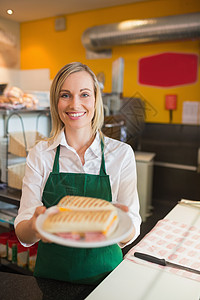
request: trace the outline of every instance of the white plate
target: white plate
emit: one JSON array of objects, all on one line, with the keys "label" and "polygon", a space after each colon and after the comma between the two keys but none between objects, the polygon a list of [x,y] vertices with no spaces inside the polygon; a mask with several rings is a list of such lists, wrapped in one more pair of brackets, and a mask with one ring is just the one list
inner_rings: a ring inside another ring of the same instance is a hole
[{"label": "white plate", "polygon": [[118,211],[119,223],[114,233],[102,241],[92,242],[87,242],[83,240],[73,241],[75,240],[65,239],[63,238],[50,233],[48,233],[42,229],[42,225],[48,214],[49,213],[42,214],[38,217],[36,223],[36,227],[38,231],[41,235],[43,237],[54,243],[62,245],[71,247],[84,248],[91,248],[108,246],[119,242],[122,241],[129,236],[132,231],[133,226],[132,221],[128,214],[119,209],[117,209]]}]

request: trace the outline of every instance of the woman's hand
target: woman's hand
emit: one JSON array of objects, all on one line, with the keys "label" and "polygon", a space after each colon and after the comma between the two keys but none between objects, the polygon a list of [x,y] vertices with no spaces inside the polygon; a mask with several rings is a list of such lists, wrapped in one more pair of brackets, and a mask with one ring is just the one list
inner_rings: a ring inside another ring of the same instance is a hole
[{"label": "woman's hand", "polygon": [[113,203],[114,206],[120,209],[125,212],[128,212],[129,210],[128,206],[117,203]]},{"label": "woman's hand", "polygon": [[36,208],[34,213],[32,217],[28,220],[24,220],[17,224],[17,225],[15,229],[16,234],[21,242],[27,244],[33,244],[39,241],[40,239],[45,242],[49,242],[49,241],[41,237],[37,230],[36,225],[36,221],[39,215],[44,214],[46,210],[46,207],[42,206],[40,206]]},{"label": "woman's hand", "polygon": [[36,226],[36,221],[39,215],[44,214],[46,210],[46,207],[44,206],[40,206],[36,208],[35,211],[35,212],[32,218],[31,217],[32,223],[32,229],[34,233],[35,231],[35,235],[38,240],[40,240],[40,239],[44,242],[50,242],[50,241],[41,236],[38,232]]}]

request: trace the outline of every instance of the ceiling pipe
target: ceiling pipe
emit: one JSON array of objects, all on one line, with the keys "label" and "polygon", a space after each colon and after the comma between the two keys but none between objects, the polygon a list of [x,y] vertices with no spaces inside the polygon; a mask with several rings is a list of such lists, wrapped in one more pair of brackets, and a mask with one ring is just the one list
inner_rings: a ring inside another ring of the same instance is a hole
[{"label": "ceiling pipe", "polygon": [[82,36],[82,43],[86,49],[95,52],[99,52],[107,49],[111,49],[113,46],[126,45],[145,43],[150,43],[157,42],[178,40],[195,39],[200,39],[200,13],[190,13],[188,14],[171,16],[147,19],[129,20],[111,24],[96,26],[89,28],[85,30]]}]

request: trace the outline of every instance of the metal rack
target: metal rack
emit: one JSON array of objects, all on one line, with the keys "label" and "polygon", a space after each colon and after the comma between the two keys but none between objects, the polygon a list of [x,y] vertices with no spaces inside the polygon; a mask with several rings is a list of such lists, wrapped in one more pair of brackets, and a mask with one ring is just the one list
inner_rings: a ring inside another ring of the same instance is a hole
[{"label": "metal rack", "polygon": [[[7,110],[0,110],[0,114],[3,118],[3,129],[4,137],[6,141],[5,148],[6,154],[5,152],[6,166],[6,182],[8,185],[8,162],[9,158],[8,154],[9,138],[10,131],[9,124],[10,120],[15,117],[19,119],[22,130],[22,132],[26,154],[28,153],[28,146],[26,133],[25,129],[24,122],[22,115],[25,114],[37,114],[36,119],[36,131],[38,131],[39,124],[39,120],[41,116],[46,116],[49,120],[49,124],[46,125],[49,131],[51,127],[50,111],[49,109],[27,110],[19,110],[15,111]],[[5,189],[0,190],[0,202],[2,202],[14,205],[17,209],[19,207],[21,195],[21,190],[15,189],[7,186]],[[0,265],[1,267],[21,274],[30,275],[34,273],[27,268],[23,268],[14,263],[9,261],[5,258],[0,258]],[[13,223],[5,218],[2,211],[2,230],[8,230],[13,229]]]},{"label": "metal rack", "polygon": [[[25,110],[19,110],[21,111],[13,112],[8,112],[10,113],[5,112],[4,117],[4,134],[6,138],[6,180],[7,185],[8,183],[8,163],[9,157],[8,159],[9,152],[9,148],[8,150],[9,144],[9,133],[10,135],[9,128],[9,122],[12,117],[15,116],[19,118],[21,125],[24,143],[24,145],[26,154],[25,158],[26,157],[28,153],[28,149],[27,144],[28,146],[27,139],[24,124],[21,114],[25,112]],[[46,109],[44,110],[29,110],[25,113],[36,113],[38,114],[36,118],[36,133],[38,130],[38,126],[40,117],[43,116],[48,116],[46,117],[50,118],[50,111]]]},{"label": "metal rack", "polygon": [[39,108],[37,109],[20,109],[16,110],[4,109],[0,109],[0,116],[4,117],[3,118],[3,124],[4,128],[3,129],[4,133],[4,137],[6,137],[6,125],[8,117],[17,111],[17,113],[21,115],[34,114],[39,114],[46,115],[49,119],[50,122],[50,109],[48,108]]}]

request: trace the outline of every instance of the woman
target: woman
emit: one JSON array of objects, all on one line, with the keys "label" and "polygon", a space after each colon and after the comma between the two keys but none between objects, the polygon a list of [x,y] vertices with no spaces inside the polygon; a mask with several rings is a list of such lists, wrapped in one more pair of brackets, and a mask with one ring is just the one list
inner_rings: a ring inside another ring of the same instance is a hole
[{"label": "woman", "polygon": [[139,204],[136,183],[136,168],[133,150],[129,145],[103,136],[101,129],[103,122],[103,105],[99,85],[94,73],[85,65],[76,62],[64,66],[57,74],[52,83],[50,94],[50,102],[52,121],[52,128],[51,137],[46,141],[41,141],[29,152],[25,176],[23,182],[22,196],[18,215],[15,221],[16,234],[22,243],[30,245],[41,239],[36,229],[35,223],[38,216],[51,206],[56,205],[61,198],[66,195],[74,195],[94,197],[116,202],[118,206],[124,210],[128,207],[130,215],[133,221],[133,229],[131,235],[125,240],[121,241],[120,246],[116,244],[106,247],[89,249],[66,247],[51,243],[47,243],[43,238],[39,243],[36,265],[34,274],[39,277],[50,278],[76,283],[97,284],[122,261],[122,253],[121,248],[134,240],[139,234],[141,220],[139,214]]}]

